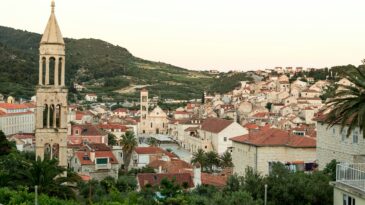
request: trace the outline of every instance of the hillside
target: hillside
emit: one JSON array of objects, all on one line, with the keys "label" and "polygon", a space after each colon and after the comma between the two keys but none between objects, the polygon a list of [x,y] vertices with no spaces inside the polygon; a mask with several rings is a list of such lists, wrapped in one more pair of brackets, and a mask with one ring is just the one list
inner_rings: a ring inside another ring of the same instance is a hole
[{"label": "hillside", "polygon": [[[105,41],[94,39],[72,39],[66,38],[66,83],[70,86],[75,82],[85,84],[87,89],[85,92],[95,92],[101,96],[109,96],[115,99],[120,100],[127,98],[137,98],[139,87],[148,86],[152,96],[156,95],[162,98],[188,99],[195,98],[200,98],[204,90],[212,92],[225,92],[235,87],[240,80],[245,80],[249,79],[242,72],[239,76],[223,75],[218,81],[214,76],[206,72],[198,71],[193,71],[164,63],[145,60],[134,56],[126,49],[122,47],[113,45]],[[18,97],[28,97],[34,94],[35,86],[37,82],[38,70],[38,49],[41,35],[25,31],[0,26],[0,93],[7,95],[14,95]]]}]

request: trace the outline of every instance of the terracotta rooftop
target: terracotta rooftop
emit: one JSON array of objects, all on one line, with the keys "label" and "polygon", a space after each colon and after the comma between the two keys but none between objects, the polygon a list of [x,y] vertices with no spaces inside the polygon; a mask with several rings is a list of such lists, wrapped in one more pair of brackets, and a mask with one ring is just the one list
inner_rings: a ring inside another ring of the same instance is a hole
[{"label": "terracotta rooftop", "polygon": [[95,125],[89,124],[85,124],[83,125],[74,125],[72,126],[72,130],[76,129],[80,129],[81,131],[80,135],[85,136],[103,136],[107,134],[107,133],[99,128]]},{"label": "terracotta rooftop", "polygon": [[244,125],[245,128],[250,129],[259,129],[259,126],[253,123],[248,123]]},{"label": "terracotta rooftop", "polygon": [[210,185],[218,187],[224,187],[226,185],[228,177],[227,176],[217,175],[210,174],[206,173],[201,173],[201,181],[203,185]]},{"label": "terracotta rooftop", "polygon": [[[91,161],[90,154],[90,152],[86,151],[77,151],[75,154],[76,156],[79,160],[82,166],[83,165],[91,165],[96,163],[93,161]],[[113,151],[95,151],[95,158],[109,158],[109,163],[114,164],[118,164],[118,162],[116,158],[112,152]]]},{"label": "terracotta rooftop", "polygon": [[149,155],[156,154],[164,154],[169,157],[172,158],[176,158],[178,157],[174,154],[163,149],[159,147],[149,146],[151,147],[137,147],[133,150],[138,154],[151,154]]},{"label": "terracotta rooftop", "polygon": [[166,173],[179,173],[188,172],[192,169],[192,165],[182,160],[178,159],[174,159],[170,161],[159,160],[155,160],[149,163],[148,166],[153,168],[155,169],[159,169],[160,166]]},{"label": "terracotta rooftop", "polygon": [[232,120],[228,120],[217,118],[208,118],[202,123],[201,130],[202,130],[214,133],[218,133],[225,129],[226,128],[234,122]]},{"label": "terracotta rooftop", "polygon": [[149,184],[153,186],[159,186],[161,181],[165,178],[171,181],[173,180],[178,184],[182,186],[186,183],[187,183],[189,189],[190,188],[194,187],[194,184],[190,173],[141,173],[137,175],[137,179],[141,188],[145,187],[148,183]]},{"label": "terracotta rooftop", "polygon": [[116,113],[117,112],[128,112],[128,109],[124,108],[119,108],[113,111],[114,112]]},{"label": "terracotta rooftop", "polygon": [[20,115],[29,114],[33,114],[33,112],[31,111],[22,112],[8,113],[4,112],[0,110],[0,116],[9,116]]},{"label": "terracotta rooftop", "polygon": [[267,112],[259,112],[251,116],[254,117],[259,118],[263,118],[269,116],[269,113]]},{"label": "terracotta rooftop", "polygon": [[0,103],[0,108],[7,109],[5,110],[14,109],[25,109],[30,108],[25,104],[18,104],[4,103]]},{"label": "terracotta rooftop", "polygon": [[231,138],[232,141],[245,144],[248,144],[261,147],[264,146],[280,146],[298,148],[316,148],[316,140],[313,138],[302,136],[298,136],[286,131],[274,128],[270,128],[268,129],[263,129],[257,132],[251,133],[237,137]]},{"label": "terracotta rooftop", "polygon": [[125,126],[120,124],[115,124],[115,123],[113,124],[101,124],[100,123],[99,128],[108,130],[115,129],[120,129],[122,131],[126,131],[129,129]]}]

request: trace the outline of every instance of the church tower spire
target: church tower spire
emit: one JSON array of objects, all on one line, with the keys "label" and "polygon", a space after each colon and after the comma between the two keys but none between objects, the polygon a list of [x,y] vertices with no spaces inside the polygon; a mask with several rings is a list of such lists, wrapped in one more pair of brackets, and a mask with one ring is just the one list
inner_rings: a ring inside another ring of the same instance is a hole
[{"label": "church tower spire", "polygon": [[38,85],[49,85],[57,87],[60,86],[65,86],[65,45],[55,14],[55,4],[52,0],[51,7],[51,14],[48,21],[46,28],[41,39],[40,46],[39,81]]},{"label": "church tower spire", "polygon": [[57,21],[55,15],[55,4],[52,0],[51,7],[51,13],[47,25],[40,42],[39,55],[39,80],[36,92],[36,128],[35,132],[36,144],[36,156],[43,160],[45,157],[54,158],[58,158],[60,167],[61,166],[67,167],[67,96],[68,92],[65,86],[65,44]]}]

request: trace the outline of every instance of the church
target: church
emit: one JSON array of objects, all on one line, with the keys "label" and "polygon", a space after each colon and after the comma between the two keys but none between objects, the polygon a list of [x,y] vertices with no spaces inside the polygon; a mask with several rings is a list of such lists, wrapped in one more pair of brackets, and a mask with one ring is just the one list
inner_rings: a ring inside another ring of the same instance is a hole
[{"label": "church", "polygon": [[146,89],[142,89],[140,93],[140,121],[138,125],[138,133],[141,134],[167,134],[168,128],[168,123],[169,121],[166,113],[158,106],[156,106],[150,113],[149,111],[149,107],[148,92]]},{"label": "church", "polygon": [[39,81],[36,87],[36,126],[35,130],[36,148],[36,156],[42,160],[45,158],[57,158],[60,166],[67,167],[67,101],[68,91],[65,85],[65,44],[55,16],[55,4],[52,0],[51,9],[51,14],[40,42],[39,55]]}]

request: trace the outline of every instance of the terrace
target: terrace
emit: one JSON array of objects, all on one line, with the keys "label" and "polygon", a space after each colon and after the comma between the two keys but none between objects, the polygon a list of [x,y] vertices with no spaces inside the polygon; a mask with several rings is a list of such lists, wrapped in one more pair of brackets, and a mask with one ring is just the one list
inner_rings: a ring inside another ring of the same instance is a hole
[{"label": "terrace", "polygon": [[336,171],[336,183],[340,183],[348,186],[363,192],[365,192],[365,163],[350,164],[344,163],[342,164],[337,164]]}]

